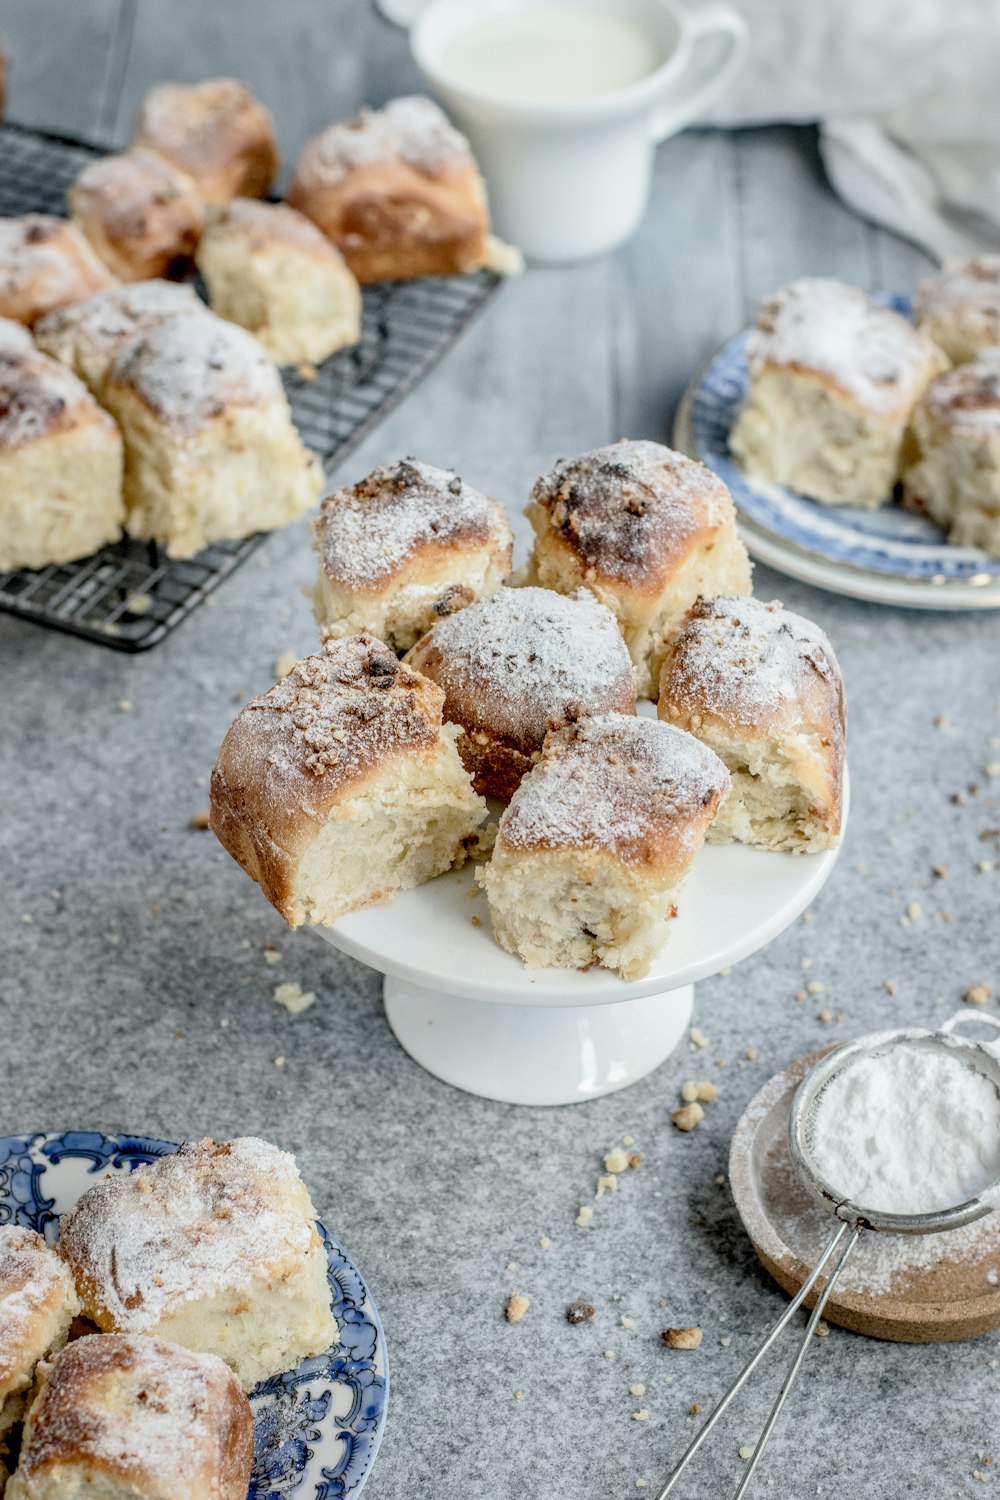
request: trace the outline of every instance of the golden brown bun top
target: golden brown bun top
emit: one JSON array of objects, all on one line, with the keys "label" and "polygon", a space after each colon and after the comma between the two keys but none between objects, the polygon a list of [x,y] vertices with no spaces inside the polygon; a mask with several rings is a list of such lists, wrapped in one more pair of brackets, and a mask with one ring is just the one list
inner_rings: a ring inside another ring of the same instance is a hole
[{"label": "golden brown bun top", "polygon": [[752,375],[770,367],[814,374],[861,404],[890,416],[906,408],[933,374],[949,365],[945,356],[903,316],[854,287],[832,278],[804,278],[797,280],[766,298],[760,306],[757,323],[747,340],[746,355]]},{"label": "golden brown bun top", "polygon": [[992,333],[992,342],[1000,344],[1000,254],[994,253],[947,261],[938,275],[921,283],[914,294],[913,311],[918,323],[930,318],[944,320],[957,317],[973,318],[980,328],[984,343]]},{"label": "golden brown bun top", "polygon": [[682,730],[642,717],[612,713],[584,718],[547,735],[541,760],[522,781],[499,824],[499,843],[512,852],[567,849],[610,853],[631,864],[681,873],[695,852],[731,780],[724,764],[713,751]]},{"label": "golden brown bun top", "polygon": [[631,711],[635,703],[635,678],[631,660],[612,612],[584,588],[566,596],[545,589],[502,587],[495,593],[436,623],[407,656],[407,661],[441,685],[446,695],[445,717],[473,734],[482,732],[529,754],[540,747],[549,725],[578,714],[615,708]]},{"label": "golden brown bun top", "polygon": [[443,692],[436,685],[401,663],[384,643],[365,633],[327,642],[318,652],[297,663],[281,681],[246,706],[233,722],[220,749],[212,779],[212,826],[218,833],[217,816],[232,800],[270,831],[298,824],[302,819],[321,818],[349,787],[395,756],[436,746],[442,721]]},{"label": "golden brown bun top", "polygon": [[278,171],[280,160],[272,117],[244,85],[232,79],[221,78],[190,85],[163,83],[150,90],[138,112],[134,144],[145,145],[162,155],[195,180],[207,202],[218,202],[240,195],[260,197],[266,193]]},{"label": "golden brown bun top", "polygon": [[826,634],[812,621],[785,609],[779,602],[746,597],[699,598],[688,612],[668,654],[660,681],[661,713],[672,708],[674,717],[711,716],[727,725],[761,733],[793,731],[811,718],[842,751],[845,731],[844,688],[839,664]]},{"label": "golden brown bun top", "polygon": [[214,1354],[196,1353],[157,1339],[112,1334],[87,1336],[70,1343],[53,1361],[40,1394],[31,1409],[18,1469],[24,1479],[41,1478],[47,1469],[72,1473],[74,1467],[104,1475],[138,1495],[147,1494],[165,1500],[245,1500],[253,1459],[253,1420],[248,1402],[234,1373]]},{"label": "golden brown bun top", "polygon": [[623,441],[559,462],[536,482],[530,498],[547,513],[549,525],[561,543],[577,558],[587,582],[602,582],[639,591],[658,592],[695,546],[734,521],[734,508],[727,487],[706,467],[652,441]]},{"label": "golden brown bun top", "polygon": [[70,211],[86,233],[97,232],[112,248],[131,245],[140,250],[144,243],[163,241],[165,229],[172,226],[176,235],[185,230],[189,254],[201,229],[202,206],[193,180],[157,153],[139,146],[128,152],[103,157],[87,165],[67,192]]},{"label": "golden brown bun top", "polygon": [[302,252],[312,258],[330,262],[346,269],[346,264],[340,252],[306,215],[284,203],[269,203],[252,198],[240,197],[232,200],[211,215],[203,242],[238,240],[244,243],[249,252],[288,249]]},{"label": "golden brown bun top", "polygon": [[36,350],[19,348],[13,338],[0,332],[0,449],[10,450],[71,429],[83,421],[104,428],[113,442],[118,438],[115,423],[96,404],[83,383],[66,367]]},{"label": "golden brown bun top", "polygon": [[466,484],[454,473],[408,458],[389,466],[381,466],[355,485],[326,496],[312,525],[314,544],[326,574],[337,583],[359,590],[379,590],[418,556],[477,549],[493,543],[511,553],[512,535],[501,503]]},{"label": "golden brown bun top", "polygon": [[417,95],[394,99],[379,110],[363,109],[355,118],[333,124],[306,143],[295,171],[296,188],[334,187],[357,171],[398,162],[427,178],[443,178],[475,168],[468,141],[451,124],[441,109],[431,99]]},{"label": "golden brown bun top", "polygon": [[191,286],[157,279],[114,286],[73,305],[51,313],[36,324],[34,333],[39,346],[86,377],[91,384],[99,383],[121,349],[133,338],[179,314],[208,313]]},{"label": "golden brown bun top", "polygon": [[0,218],[0,315],[31,325],[46,313],[78,301],[114,283],[114,279],[77,227],[66,220],[43,214],[29,214],[18,218]]},{"label": "golden brown bun top", "polygon": [[960,432],[964,435],[995,441],[1000,437],[1000,347],[984,349],[974,360],[956,367],[931,382],[917,406],[915,413],[943,430]]},{"label": "golden brown bun top", "polygon": [[71,1296],[71,1289],[63,1263],[40,1235],[27,1228],[0,1225],[0,1407],[9,1390],[15,1388],[29,1375],[36,1360],[46,1352],[44,1336],[51,1331],[50,1319]]},{"label": "golden brown bun top", "polygon": [[105,1177],[88,1190],[60,1220],[59,1251],[72,1269],[84,1310],[101,1328],[136,1333],[151,1331],[182,1304],[243,1287],[250,1291],[252,1277],[281,1275],[298,1265],[317,1241],[313,1208],[292,1156],[255,1137],[221,1143],[210,1140],[185,1144],[176,1152],[128,1174]]},{"label": "golden brown bun top", "polygon": [[236,407],[270,408],[276,401],[283,409],[286,401],[278,370],[256,338],[241,327],[199,310],[167,319],[127,343],[113,363],[108,376],[108,392],[126,389],[140,399],[163,423],[181,437],[196,433],[200,428]]}]

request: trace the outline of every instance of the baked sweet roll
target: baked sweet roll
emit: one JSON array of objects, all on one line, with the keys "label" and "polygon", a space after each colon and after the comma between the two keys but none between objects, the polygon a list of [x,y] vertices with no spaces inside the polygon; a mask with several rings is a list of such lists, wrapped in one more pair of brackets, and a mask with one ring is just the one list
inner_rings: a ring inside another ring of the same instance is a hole
[{"label": "baked sweet roll", "polygon": [[927,515],[947,532],[950,542],[980,549],[1000,558],[1000,347],[984,349],[974,360],[956,367],[932,382],[912,413],[904,446],[903,497],[906,506]]},{"label": "baked sweet roll", "polygon": [[919,284],[913,299],[913,314],[917,325],[956,365],[972,360],[983,350],[1000,344],[1000,254],[994,253],[947,261],[941,273]]},{"label": "baked sweet roll", "polygon": [[73,370],[95,395],[99,396],[108,370],[120,351],[136,336],[149,331],[179,314],[207,313],[205,306],[190,285],[152,280],[114,286],[72,305],[51,313],[34,325],[33,334],[38,347]]},{"label": "baked sweet roll", "polygon": [[36,349],[23,325],[0,320],[0,570],[43,567],[85,557],[119,538],[124,517],[122,494],[123,443],[116,425],[72,372]]},{"label": "baked sweet roll", "polygon": [[11,1462],[10,1449],[14,1428],[23,1418],[39,1364],[64,1346],[72,1320],[80,1310],[71,1275],[54,1250],[34,1230],[6,1224],[0,1227],[0,1492]]},{"label": "baked sweet roll", "polygon": [[442,723],[443,691],[400,662],[388,647],[368,634],[326,643],[238,714],[222,744],[211,779],[211,827],[220,841],[293,928],[305,923],[329,925],[346,912],[386,900],[447,870],[474,846],[488,809],[472,788],[456,747],[459,730]]},{"label": "baked sweet roll", "polygon": [[312,526],[313,545],[319,557],[318,577],[313,596],[315,614],[323,637],[333,638],[368,630],[399,652],[407,651],[437,621],[496,591],[511,569],[513,538],[502,504],[463,482],[456,474],[409,458],[375,470],[356,485],[340,489],[323,500]]},{"label": "baked sweet roll", "polygon": [[187,558],[216,541],[274,529],[298,517],[312,505],[323,482],[320,464],[299,440],[278,371],[258,342],[243,329],[203,312],[170,318],[126,343],[113,361],[101,389],[101,399],[122,427],[126,456],[124,488],[129,534],[161,543],[173,558]]},{"label": "baked sweet roll", "polygon": [[202,1139],[127,1174],[107,1175],[90,1188],[60,1220],[59,1250],[71,1270],[85,1315],[103,1332],[160,1336],[192,1350],[217,1353],[235,1372],[246,1389],[329,1349],[338,1339],[328,1283],[326,1253],[316,1229],[314,1209],[293,1157],[264,1141],[249,1137],[224,1142]]},{"label": "baked sweet roll", "polygon": [[230,78],[218,78],[191,85],[161,83],[149,91],[138,111],[133,146],[148,147],[193,179],[204,202],[219,204],[237,196],[265,197],[280,167],[280,156],[272,116],[244,85]]},{"label": "baked sweet roll", "polygon": [[341,348],[356,343],[360,334],[361,298],[359,285],[337,249],[307,217],[286,205],[263,203],[254,199],[238,197],[211,218],[198,250],[197,263],[208,289],[210,303],[215,313],[251,330],[278,364],[319,363]]},{"label": "baked sweet roll", "polygon": [[856,288],[832,279],[804,277],[765,299],[746,347],[750,388],[730,438],[730,448],[738,463],[752,476],[788,486],[820,502],[873,508],[890,499],[899,474],[901,445],[909,413],[931,379],[949,364],[941,350],[900,315]]},{"label": "baked sweet roll", "polygon": [[87,1336],[74,1341],[54,1359],[26,1423],[18,1469],[8,1485],[7,1500],[75,1500],[82,1495],[111,1500],[245,1500],[253,1462],[253,1418],[247,1399],[232,1371],[211,1353],[196,1353],[158,1339],[120,1335]]},{"label": "baked sweet roll", "polygon": [[775,851],[812,852],[837,846],[841,829],[846,726],[844,687],[838,662],[826,634],[812,621],[784,609],[780,603],[739,596],[697,600],[670,648],[662,671],[658,710],[659,718],[696,736],[726,762],[733,785],[708,833],[708,842],[736,841]]},{"label": "baked sweet roll", "polygon": [[31,325],[48,312],[77,302],[114,283],[114,278],[79,229],[67,220],[44,214],[28,214],[18,218],[0,218],[0,316]]},{"label": "baked sweet roll", "polygon": [[445,719],[465,731],[458,748],[478,793],[508,801],[523,777],[539,759],[548,729],[589,712],[635,712],[635,680],[631,662],[612,613],[584,589],[566,597],[542,588],[502,588],[490,597],[436,623],[407,656],[407,662],[443,688]]},{"label": "baked sweet roll", "polygon": [[484,186],[468,143],[431,99],[417,96],[395,99],[379,111],[364,109],[356,118],[335,124],[306,142],[288,193],[288,202],[310,217],[341,251],[361,284],[461,273],[483,266],[489,257],[489,219]]},{"label": "baked sweet roll", "polygon": [[194,182],[153,151],[139,147],[127,153],[103,157],[87,165],[69,188],[67,196],[71,217],[110,271],[122,281],[139,281],[157,277],[180,276],[191,269],[205,214]]},{"label": "baked sweet roll", "polygon": [[501,946],[520,957],[528,967],[609,968],[628,981],[643,977],[668,937],[680,889],[731,781],[723,763],[709,748],[682,731],[646,718],[610,713],[589,717],[549,733],[539,762],[522,781],[502,817],[490,864],[476,874],[487,895],[494,935]]},{"label": "baked sweet roll", "polygon": [[735,512],[729,490],[708,468],[656,443],[624,441],[560,462],[534,485],[527,513],[536,535],[528,572],[532,582],[566,593],[584,585],[615,614],[635,665],[639,697],[654,697],[667,640],[698,593],[750,593],[752,566],[735,529]]}]

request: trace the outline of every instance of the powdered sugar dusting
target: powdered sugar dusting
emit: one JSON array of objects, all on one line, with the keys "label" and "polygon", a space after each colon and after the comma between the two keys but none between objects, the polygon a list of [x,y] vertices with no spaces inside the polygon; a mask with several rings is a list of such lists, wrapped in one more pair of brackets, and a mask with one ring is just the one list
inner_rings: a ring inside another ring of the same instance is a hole
[{"label": "powdered sugar dusting", "polygon": [[338,787],[357,779],[372,767],[403,751],[435,745],[440,731],[442,691],[399,662],[388,646],[371,636],[362,634],[326,642],[319,652],[300,661],[278,684],[249,704],[235,719],[220,753],[217,773],[229,784],[256,785],[262,782],[267,804],[280,809],[328,799]]},{"label": "powdered sugar dusting", "polygon": [[937,378],[929,385],[918,406],[916,417],[925,416],[934,424],[951,431],[964,432],[987,439],[1000,437],[1000,348],[981,351],[975,360],[958,366]]},{"label": "powdered sugar dusting", "polygon": [[1000,343],[1000,254],[985,254],[948,262],[940,274],[920,284],[914,296],[913,307],[917,320],[959,318],[974,325],[981,340]]},{"label": "powdered sugar dusting", "polygon": [[943,356],[899,314],[873,300],[861,290],[831,278],[801,278],[767,298],[761,306],[756,327],[747,338],[746,355],[752,374],[758,374],[766,366],[782,366],[801,371],[816,371],[865,406],[884,411],[892,410],[922,387],[928,375],[943,364]]},{"label": "powdered sugar dusting", "polygon": [[407,96],[390,101],[380,110],[363,109],[355,118],[332,125],[307,143],[296,169],[296,179],[301,185],[332,186],[342,181],[350,172],[399,160],[426,176],[443,176],[449,169],[472,162],[468,143],[434,102],[423,96]]},{"label": "powdered sugar dusting", "polygon": [[29,214],[18,218],[0,218],[0,305],[18,309],[18,316],[30,322],[42,313],[74,301],[110,284],[112,277],[78,229],[66,220],[43,214]]},{"label": "powdered sugar dusting", "polygon": [[35,338],[45,351],[75,368],[91,381],[101,378],[117,354],[132,338],[149,331],[178,314],[209,313],[190,285],[154,280],[113,287],[46,316],[35,326]]},{"label": "powdered sugar dusting", "polygon": [[731,781],[725,767],[716,754],[686,732],[650,719],[606,713],[585,719],[548,735],[541,761],[522,781],[499,824],[499,841],[512,851],[546,848],[599,849],[614,852],[620,859],[644,862],[677,848],[693,853],[701,843],[706,825]]},{"label": "powdered sugar dusting", "polygon": [[67,427],[78,417],[82,405],[95,421],[111,427],[110,419],[96,409],[89,393],[72,372],[56,362],[34,351],[22,352],[0,339],[0,446],[9,450],[28,443]]},{"label": "powdered sugar dusting", "polygon": [[828,638],[816,623],[783,608],[779,601],[768,602],[748,597],[719,597],[712,599],[699,598],[689,612],[675,642],[660,692],[665,705],[718,716],[728,723],[753,728],[795,705],[815,678],[840,691],[840,670]]},{"label": "powdered sugar dusting", "polygon": [[635,585],[662,580],[703,530],[721,528],[734,520],[733,504],[726,485],[704,466],[652,441],[626,441],[597,449],[570,460],[562,460],[533,487],[532,500],[548,510],[550,524],[579,556],[585,567],[605,576]]},{"label": "powdered sugar dusting", "polygon": [[177,432],[187,436],[235,406],[286,406],[285,396],[278,371],[258,341],[243,328],[203,313],[174,316],[128,343],[114,361],[108,376],[113,387],[129,387]]},{"label": "powdered sugar dusting", "polygon": [[351,587],[372,589],[385,584],[418,550],[479,547],[492,542],[500,548],[511,546],[511,533],[501,504],[465,483],[453,473],[408,458],[390,467],[378,467],[363,482],[325,497],[312,527],[314,543],[328,577]]},{"label": "powdered sugar dusting", "polygon": [[24,353],[34,352],[35,344],[30,332],[22,323],[0,317],[0,350]]},{"label": "powdered sugar dusting", "polygon": [[585,589],[565,597],[543,588],[506,588],[439,622],[414,650],[413,663],[445,688],[447,717],[451,703],[461,710],[458,720],[468,731],[483,730],[527,751],[540,747],[550,722],[559,722],[572,715],[634,704],[634,671],[614,616]]},{"label": "powdered sugar dusting", "polygon": [[107,1176],[90,1189],[60,1221],[60,1247],[96,1304],[105,1309],[117,1331],[141,1332],[154,1328],[163,1316],[179,1304],[247,1286],[254,1276],[285,1256],[302,1257],[310,1250],[314,1234],[311,1210],[293,1158],[269,1143],[251,1137],[220,1144],[209,1141],[184,1145],[180,1150],[128,1175]]},{"label": "powdered sugar dusting", "polygon": [[252,1415],[235,1377],[221,1360],[154,1339],[113,1335],[90,1335],[71,1343],[58,1355],[32,1413],[30,1433],[21,1453],[20,1472],[27,1477],[58,1463],[95,1461],[134,1486],[134,1492],[176,1495],[203,1493],[234,1494],[236,1476],[248,1477],[252,1454]]},{"label": "powdered sugar dusting", "polygon": [[6,1388],[16,1388],[22,1379],[30,1376],[34,1363],[46,1350],[38,1345],[38,1324],[53,1307],[73,1297],[67,1271],[41,1236],[26,1228],[0,1225],[0,1407]]}]

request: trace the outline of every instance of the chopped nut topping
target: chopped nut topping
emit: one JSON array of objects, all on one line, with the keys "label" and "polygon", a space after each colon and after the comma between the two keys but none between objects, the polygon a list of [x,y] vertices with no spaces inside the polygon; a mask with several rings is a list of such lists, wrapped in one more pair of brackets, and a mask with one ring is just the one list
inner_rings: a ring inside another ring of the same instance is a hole
[{"label": "chopped nut topping", "polygon": [[682,1328],[666,1328],[661,1333],[661,1340],[669,1348],[680,1350],[692,1350],[700,1347],[702,1340],[702,1331],[699,1326]]},{"label": "chopped nut topping", "polygon": [[698,1102],[692,1102],[671,1113],[671,1119],[676,1128],[684,1132],[690,1132],[704,1119],[704,1110]]},{"label": "chopped nut topping", "polygon": [[985,1005],[992,997],[993,991],[991,986],[981,983],[977,983],[969,988],[965,997],[967,1003],[974,1005]]},{"label": "chopped nut topping", "polygon": [[566,1312],[566,1319],[572,1325],[577,1325],[592,1318],[596,1312],[596,1308],[591,1304],[581,1301],[577,1301],[570,1304]]},{"label": "chopped nut topping", "polygon": [[504,1315],[507,1322],[511,1324],[519,1322],[524,1316],[530,1304],[530,1298],[514,1292],[510,1297],[506,1305]]}]

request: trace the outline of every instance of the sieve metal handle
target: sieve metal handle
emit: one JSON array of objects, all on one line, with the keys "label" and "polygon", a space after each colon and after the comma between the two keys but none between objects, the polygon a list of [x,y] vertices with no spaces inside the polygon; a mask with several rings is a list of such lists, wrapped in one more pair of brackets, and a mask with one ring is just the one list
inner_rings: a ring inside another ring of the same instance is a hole
[{"label": "sieve metal handle", "polygon": [[739,1500],[747,1491],[784,1404],[801,1367],[827,1302],[841,1273],[863,1232],[863,1225],[844,1222],[840,1223],[811,1273],[750,1360],[725,1394],[686,1450],[654,1500],[663,1500],[671,1494],[688,1465],[730,1404],[816,1285],[838,1248],[843,1247],[809,1317],[803,1340],[790,1367],[734,1496],[734,1500]]},{"label": "sieve metal handle", "polygon": [[[1000,1032],[1000,1018],[989,1012],[978,1013],[968,1010],[962,1010],[952,1015],[939,1029],[942,1034],[954,1034],[967,1025],[979,1025],[988,1027]],[[995,1055],[1000,1055],[1000,1042],[980,1042],[979,1045]]]}]

